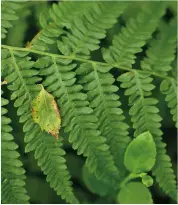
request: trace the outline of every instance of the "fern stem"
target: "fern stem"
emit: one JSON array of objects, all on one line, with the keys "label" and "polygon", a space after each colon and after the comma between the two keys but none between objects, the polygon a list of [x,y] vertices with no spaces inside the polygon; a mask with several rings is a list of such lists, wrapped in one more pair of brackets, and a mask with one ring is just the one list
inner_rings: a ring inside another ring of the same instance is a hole
[{"label": "fern stem", "polygon": [[38,54],[40,55],[49,56],[53,58],[60,58],[74,60],[87,63],[101,65],[106,66],[110,66],[120,69],[118,70],[129,71],[133,71],[145,74],[148,74],[159,77],[160,78],[169,80],[173,81],[175,80],[171,77],[162,75],[158,73],[150,71],[146,71],[135,69],[126,68],[125,66],[120,66],[113,64],[111,65],[107,63],[84,59],[82,58],[70,56],[67,56],[56,54],[40,51],[28,48],[12,47],[14,46],[1,45],[2,48],[5,48],[11,50],[21,51],[25,51]]}]

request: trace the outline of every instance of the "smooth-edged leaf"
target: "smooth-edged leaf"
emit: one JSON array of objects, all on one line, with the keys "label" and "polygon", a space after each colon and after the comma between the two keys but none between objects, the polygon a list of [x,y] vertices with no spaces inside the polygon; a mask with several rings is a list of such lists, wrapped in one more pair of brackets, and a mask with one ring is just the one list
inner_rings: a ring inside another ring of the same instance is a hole
[{"label": "smooth-edged leaf", "polygon": [[148,175],[144,175],[142,178],[142,182],[145,186],[149,187],[153,185],[153,178],[152,177]]},{"label": "smooth-edged leaf", "polygon": [[128,146],[125,154],[124,161],[125,166],[130,172],[135,173],[139,173],[146,172],[150,171],[153,166],[154,166],[156,157],[156,148],[155,143],[151,134],[149,133],[151,132],[144,132],[134,139],[133,140]]},{"label": "smooth-edged leaf", "polygon": [[60,128],[61,120],[57,105],[55,101],[53,96],[46,91],[42,85],[42,89],[32,102],[32,116],[34,121],[40,125],[42,131],[43,130],[44,130],[57,138],[58,138],[59,128]]},{"label": "smooth-edged leaf", "polygon": [[120,204],[151,204],[153,203],[151,194],[148,188],[141,183],[139,182],[133,182],[129,183],[121,189],[118,195],[117,199]]}]

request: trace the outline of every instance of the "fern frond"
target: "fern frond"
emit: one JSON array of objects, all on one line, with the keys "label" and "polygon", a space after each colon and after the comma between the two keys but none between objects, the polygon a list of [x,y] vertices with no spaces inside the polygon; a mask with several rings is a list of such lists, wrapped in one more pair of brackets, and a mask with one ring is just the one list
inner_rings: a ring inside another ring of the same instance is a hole
[{"label": "fern frond", "polygon": [[[68,202],[73,203],[77,203],[77,200],[74,195],[72,191],[69,172],[67,170],[65,163],[65,159],[63,158],[64,152],[61,148],[61,143],[57,146],[55,143],[55,138],[42,132],[37,124],[36,125],[32,119],[31,110],[31,102],[39,90],[38,86],[34,84],[42,78],[37,77],[38,71],[34,69],[32,69],[34,62],[30,60],[27,52],[17,52],[10,50],[10,51],[3,49],[3,72],[5,79],[8,83],[8,89],[12,91],[11,100],[15,100],[14,106],[18,108],[17,111],[17,115],[20,116],[20,122],[24,123],[23,130],[25,134],[25,141],[27,144],[25,148],[26,152],[35,151],[35,156],[38,160],[38,164],[47,176],[47,180],[50,184],[50,185],[57,193],[59,195]],[[45,153],[45,155],[42,154]]]},{"label": "fern frond", "polygon": [[[130,139],[128,135],[128,127],[121,106],[120,98],[117,93],[119,89],[115,84],[112,68],[116,68],[127,73],[121,75],[118,80],[121,81],[121,87],[126,89],[125,94],[129,96],[130,114],[135,137],[148,130],[153,135],[157,149],[156,163],[152,172],[163,191],[176,200],[176,182],[170,159],[166,152],[166,145],[162,140],[161,119],[157,105],[158,101],[152,97],[152,91],[155,87],[151,76],[162,78],[161,90],[166,96],[166,100],[175,122],[177,113],[176,96],[177,83],[174,77],[167,74],[175,74],[171,66],[174,56],[176,43],[175,24],[175,19],[168,24],[163,23],[165,19],[161,19],[170,4],[163,2],[147,2],[135,4],[125,2],[89,1],[61,1],[53,3],[49,10],[45,8],[44,13],[40,15],[40,22],[43,28],[25,48],[14,47],[12,42],[10,46],[2,44],[2,69],[3,79],[11,93],[11,99],[16,107],[20,123],[23,123],[24,140],[26,144],[25,152],[33,152],[38,165],[46,176],[46,180],[62,199],[69,203],[79,203],[73,192],[71,178],[66,166],[65,153],[62,147],[64,139],[59,135],[59,140],[41,129],[32,119],[31,104],[33,100],[39,92],[40,88],[39,84],[43,85],[48,92],[56,99],[60,112],[62,129],[67,135],[68,140],[78,155],[82,155],[86,158],[85,163],[87,169],[96,180],[99,185],[103,184],[107,187],[104,195],[109,194],[111,201],[120,188],[120,183],[128,172],[124,166],[124,154]],[[3,13],[3,38],[5,38],[8,27],[12,26],[18,8],[13,7]],[[136,61],[136,54],[142,51],[144,45],[148,46],[147,55],[141,63],[143,70],[133,69],[131,65],[140,63],[140,56]],[[96,62],[100,57],[100,43],[107,44],[112,41],[112,37],[118,30],[119,34],[114,37],[112,45],[107,49],[103,49],[103,57],[106,62]],[[4,116],[7,111],[3,110],[3,121],[7,134],[12,130],[8,127],[10,121]],[[18,153],[8,157],[10,163],[14,166]],[[18,2],[6,2],[2,3],[8,5],[22,4]],[[41,6],[37,12],[33,12],[32,17],[42,11]],[[25,183],[13,182],[14,184],[23,187]],[[3,183],[8,182],[3,174]],[[7,194],[3,194],[4,200],[8,199]],[[128,15],[133,8],[135,14]],[[30,56],[38,61],[32,61]],[[122,27],[123,22],[127,25]],[[109,34],[106,38],[107,31]]]},{"label": "fern frond", "polygon": [[81,75],[79,83],[83,84],[84,88],[87,92],[88,98],[90,102],[90,107],[94,108],[94,113],[98,119],[98,125],[102,135],[107,139],[107,143],[113,156],[115,163],[119,169],[121,174],[121,178],[124,176],[125,172],[123,160],[124,156],[125,150],[129,142],[129,138],[127,128],[128,130],[128,125],[124,121],[125,117],[124,117],[122,109],[120,107],[121,104],[119,100],[119,96],[115,93],[118,91],[118,87],[113,84],[115,80],[113,76],[108,71],[112,68],[109,66],[100,66],[96,64],[91,64],[85,63],[80,66],[77,70],[77,74]]},{"label": "fern frond", "polygon": [[9,125],[11,121],[8,117],[5,116],[8,111],[7,110],[4,106],[8,104],[8,100],[1,98],[1,107],[2,105],[1,112],[1,126],[2,124],[1,131],[1,149],[2,147],[1,155],[2,165],[1,163],[2,168],[1,183],[1,190],[2,202],[8,204],[24,204],[29,203],[29,197],[25,188],[24,189],[25,183],[25,171],[22,166],[22,162],[19,159],[20,154],[17,151],[18,146],[14,141],[14,139],[11,133],[12,129],[13,128]]},{"label": "fern frond", "polygon": [[160,26],[160,32],[156,39],[153,39],[150,44],[150,48],[146,51],[147,57],[141,62],[142,64],[142,66],[141,66],[143,70],[147,70],[155,72],[159,72],[158,73],[163,75],[167,75],[168,71],[172,70],[171,69],[171,62],[174,60],[175,56],[174,54],[176,50],[176,40],[177,34],[176,32],[177,22],[175,18],[168,24],[164,23]]},{"label": "fern frond", "polygon": [[2,39],[6,38],[7,30],[12,27],[12,21],[14,21],[18,19],[18,17],[16,11],[22,6],[18,3],[20,2],[13,1],[9,1],[6,0],[2,1],[1,6],[1,37]]},{"label": "fern frond", "polygon": [[95,173],[99,179],[106,179],[110,183],[116,184],[116,179],[120,177],[116,167],[114,166],[114,162],[110,153],[109,148],[106,144],[105,138],[101,136],[96,123],[98,119],[93,113],[93,109],[88,106],[87,95],[82,92],[82,86],[75,83],[76,81],[76,74],[74,71],[76,64],[72,63],[71,65],[71,60],[66,60],[58,58],[43,57],[37,61],[36,66],[41,69],[40,74],[46,77],[42,85],[47,88],[48,92],[52,92],[53,96],[57,98],[58,105],[61,110],[62,122],[62,126],[64,127],[64,131],[69,133],[69,140],[72,144],[73,149],[77,149],[77,154],[82,154],[87,157],[86,164],[90,171]]},{"label": "fern frond", "polygon": [[155,86],[151,83],[153,79],[150,76],[150,74],[140,73],[136,71],[131,71],[121,75],[118,79],[121,83],[121,87],[126,88],[125,95],[129,95],[129,104],[131,107],[129,114],[131,115],[131,119],[133,123],[133,127],[135,131],[134,135],[137,136],[145,131],[150,131],[154,138],[156,144],[157,152],[156,163],[152,171],[153,175],[155,176],[158,183],[165,193],[166,193],[175,200],[177,200],[176,193],[177,193],[176,188],[176,182],[174,173],[172,167],[170,157],[166,153],[166,144],[162,142],[162,132],[160,128],[161,126],[160,122],[162,118],[158,114],[159,111],[156,105],[159,102],[154,98],[150,98],[151,92]]},{"label": "fern frond", "polygon": [[167,104],[170,109],[170,113],[171,113],[173,117],[173,121],[176,123],[176,127],[178,128],[177,115],[177,99],[178,101],[177,96],[177,84],[176,80],[168,80],[166,79],[162,81],[160,88],[161,92],[166,95],[165,101],[166,99],[167,103]]},{"label": "fern frond", "polygon": [[99,49],[99,47],[100,39],[104,38],[106,35],[106,29],[110,28],[117,22],[117,18],[122,14],[127,5],[125,2],[96,2],[94,3],[93,4],[93,8],[84,13],[85,14],[81,17],[75,18],[75,20],[73,24],[69,27],[69,32],[67,32],[66,36],[62,37],[62,39],[57,41],[58,47],[58,48],[62,54],[67,55],[74,57],[79,56],[77,57],[89,58],[90,52]]},{"label": "fern frond", "polygon": [[38,161],[38,166],[40,166],[45,175],[47,175],[46,181],[50,184],[51,188],[53,188],[62,199],[66,200],[66,202],[70,203],[75,204],[79,203],[75,196],[74,196],[72,188],[72,183],[70,180],[70,176],[68,171],[67,170],[66,161],[64,157],[65,153],[65,152],[62,148],[63,143],[62,145],[61,139],[60,141],[55,141],[55,139],[49,134],[45,132],[42,132],[39,127],[35,125],[32,132],[28,131],[25,137],[25,142],[27,142],[28,143],[25,150],[27,152],[35,150],[35,157]]},{"label": "fern frond", "polygon": [[[167,75],[168,73],[172,68],[171,64],[175,57],[174,52],[175,54],[176,48],[176,28],[177,24],[176,19],[174,19],[168,24],[164,24],[163,22],[160,28],[160,32],[156,39],[152,40],[151,43],[150,48],[146,51],[147,57],[141,62],[142,68],[143,70],[150,71],[164,75]],[[177,125],[177,85],[176,80],[171,79],[167,78],[168,79],[163,80],[161,84],[161,90],[166,96],[166,101],[168,102],[168,106],[171,110],[171,114],[173,115],[173,119],[176,123],[176,127]]]},{"label": "fern frond", "polygon": [[68,2],[63,1],[65,2],[60,2],[57,4],[53,4],[48,13],[50,14],[45,17],[43,16],[45,15],[41,15],[40,22],[43,28],[32,40],[30,44],[30,48],[38,50],[43,50],[41,51],[50,50],[50,45],[57,45],[57,39],[62,35],[66,33],[66,29],[64,28],[70,28],[73,23],[75,18],[79,17],[79,18],[90,9],[91,9],[94,3],[92,2],[78,2],[66,1]]},{"label": "fern frond", "polygon": [[114,64],[118,66],[124,66],[130,69],[135,62],[135,54],[142,51],[141,47],[145,45],[146,41],[150,38],[157,26],[161,16],[163,15],[165,10],[165,6],[164,2],[146,2],[140,9],[140,11],[136,17],[137,18],[131,18],[126,25],[126,27],[123,27],[118,35],[114,38],[113,43],[113,45],[107,49],[103,49],[103,56],[104,60],[110,64]]},{"label": "fern frond", "polygon": [[[14,21],[13,23],[13,27],[8,29],[8,35],[6,41],[9,45],[14,46],[22,46],[22,48],[25,44],[24,39],[25,41],[25,37],[24,34],[28,29],[28,19],[31,13],[31,7],[27,5],[31,2],[27,2],[22,4],[21,3],[20,9],[18,11],[18,20]],[[14,40],[15,38],[15,42]]]},{"label": "fern frond", "polygon": [[[110,28],[116,22],[117,18],[124,10],[127,4],[126,3],[98,2],[90,2],[90,9],[86,12],[84,12],[82,16],[77,15],[73,24],[71,24],[71,20],[69,20],[64,23],[69,30],[63,34],[61,40],[57,40],[58,48],[62,54],[74,56],[81,56],[84,58],[88,58],[91,51],[95,50],[99,48],[98,44],[100,39],[105,37],[106,33],[106,29]],[[108,150],[108,146],[106,146],[104,137],[99,138],[100,134],[98,132],[98,141],[96,141],[96,147],[101,146],[107,150]],[[102,178],[101,170],[92,168],[95,165],[89,166],[90,171],[96,171],[97,177]],[[44,85],[47,85],[52,82],[52,77],[54,82],[57,80],[56,74],[55,79],[52,75],[47,77],[46,82],[45,80]],[[98,128],[94,122],[90,124],[88,119],[85,123],[88,127],[88,129],[91,129],[93,123],[93,129],[97,130]],[[112,159],[111,158],[109,151],[105,152],[105,160],[109,162],[108,158]],[[80,93],[83,88],[76,84],[76,91]],[[111,167],[116,171],[112,161],[108,167],[110,167],[106,172],[110,169],[111,173]],[[79,145],[75,145],[73,147],[81,149],[81,148],[77,146],[81,146],[83,142],[80,142]],[[92,109],[89,111],[86,110],[83,114],[90,114],[92,111]],[[56,7],[54,11],[59,11],[63,7]],[[73,64],[69,65],[68,61],[68,67],[73,67]],[[95,151],[94,158],[98,158]],[[87,164],[92,159],[88,158]],[[86,100],[86,105],[84,102],[84,106],[89,104]],[[119,151],[123,154],[123,148]],[[55,85],[49,84],[50,88]],[[85,146],[88,146],[87,143],[92,143],[88,141]],[[57,83],[55,88],[57,91]],[[85,148],[81,153],[85,152]],[[123,116],[120,116],[122,121]],[[87,97],[85,95],[84,101]],[[117,144],[122,141],[121,139]],[[124,129],[126,130],[127,125]],[[74,139],[72,142],[75,143]],[[91,149],[89,152],[92,153]],[[80,102],[82,106],[82,101]],[[88,134],[86,136],[90,137]],[[107,173],[105,177],[109,174]],[[49,92],[51,91],[49,88]],[[87,106],[87,110],[89,107]],[[127,131],[124,132],[127,133]]]}]

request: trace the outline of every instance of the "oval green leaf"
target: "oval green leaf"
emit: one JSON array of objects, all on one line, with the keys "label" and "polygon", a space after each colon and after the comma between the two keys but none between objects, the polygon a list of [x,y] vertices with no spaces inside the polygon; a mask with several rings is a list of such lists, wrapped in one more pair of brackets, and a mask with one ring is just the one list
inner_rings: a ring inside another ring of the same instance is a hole
[{"label": "oval green leaf", "polygon": [[45,90],[41,84],[42,88],[41,91],[39,93],[32,102],[32,117],[35,122],[40,125],[42,131],[43,130],[44,130],[57,138],[58,138],[59,128],[60,128],[61,120],[57,105],[54,99],[54,97]]},{"label": "oval green leaf", "polygon": [[154,166],[156,157],[156,148],[155,143],[151,134],[149,133],[151,132],[144,132],[134,139],[132,141],[128,146],[125,155],[124,160],[124,164],[125,166],[130,172],[135,173],[139,173],[146,172],[150,171],[153,166]]},{"label": "oval green leaf", "polygon": [[133,182],[129,183],[121,189],[118,195],[117,200],[120,204],[151,204],[153,203],[151,194],[148,188],[145,186],[140,182]]}]

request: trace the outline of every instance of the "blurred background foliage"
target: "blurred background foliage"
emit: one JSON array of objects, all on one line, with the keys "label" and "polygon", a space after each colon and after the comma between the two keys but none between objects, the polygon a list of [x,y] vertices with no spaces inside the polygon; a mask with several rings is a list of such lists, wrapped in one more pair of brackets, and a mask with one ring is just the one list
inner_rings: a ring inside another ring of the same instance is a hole
[{"label": "blurred background foliage", "polygon": [[[37,203],[45,204],[49,203],[56,204],[65,202],[61,200],[45,180],[45,177],[38,167],[32,152],[27,154],[24,151],[25,144],[23,139],[24,137],[21,124],[18,123],[19,120],[16,114],[16,110],[13,106],[13,102],[11,100],[8,106],[9,116],[12,120],[13,134],[17,143],[19,146],[19,150],[24,167],[26,171],[27,179],[27,188],[30,198],[30,202],[34,204]],[[61,130],[61,134],[64,139],[64,148],[66,152],[67,165],[72,177],[73,184],[75,192],[81,203],[92,203],[99,204],[116,203],[114,194],[109,196],[104,196],[108,188],[103,184],[98,183],[95,177],[88,175],[88,171],[84,166],[85,159],[81,156],[78,156],[69,143],[66,135]],[[39,17],[41,12],[47,15],[48,8],[54,3],[58,3],[55,1],[31,1],[23,3],[23,8],[18,12],[19,20],[14,22],[14,27],[10,29],[7,38],[1,43],[13,46],[25,47],[27,44],[41,29],[39,21]],[[174,170],[177,174],[177,133],[163,97],[159,90],[159,86],[160,82],[158,78],[153,82],[157,85],[154,94],[159,101],[159,105],[160,113],[163,119],[162,125],[162,129],[164,133],[163,139],[167,144],[167,151],[172,160]],[[121,17],[116,25],[107,32],[107,37],[101,41],[101,47],[108,47],[112,42],[113,36],[117,34],[122,26],[124,26],[128,19],[132,18],[136,15],[137,11],[144,1],[132,1],[122,17]],[[158,187],[155,182],[151,190],[153,197],[154,203],[158,203],[162,204],[173,203]],[[166,23],[177,14],[177,1],[167,1],[167,10],[165,15],[163,18]],[[122,88],[117,92],[121,96],[122,108],[126,116],[126,120],[129,125],[131,125],[130,118],[128,114],[129,106],[128,108],[127,98],[124,96]],[[133,67],[139,70],[139,60],[144,57],[147,46],[144,46],[142,53],[137,54],[137,61]],[[92,57],[93,60],[102,61],[101,52],[100,50],[93,52]],[[5,96],[10,100],[10,94],[4,85]],[[113,70],[113,75],[118,76],[119,74],[119,70]],[[133,130],[130,128],[130,135],[133,136]],[[173,64],[176,72],[176,60]],[[54,48],[54,52],[56,52],[56,48]]]}]

